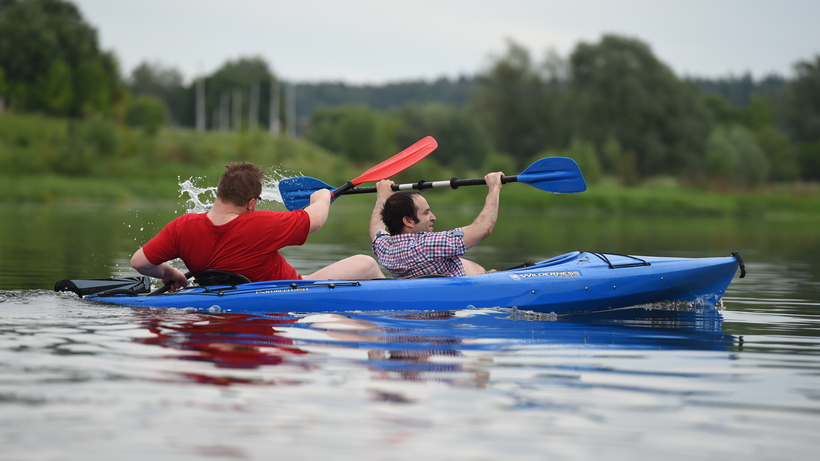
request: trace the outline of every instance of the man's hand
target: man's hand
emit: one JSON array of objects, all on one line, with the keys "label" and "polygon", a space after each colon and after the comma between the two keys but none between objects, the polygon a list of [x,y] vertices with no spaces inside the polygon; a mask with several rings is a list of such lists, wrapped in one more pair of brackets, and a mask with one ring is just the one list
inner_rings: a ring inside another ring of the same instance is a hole
[{"label": "man's hand", "polygon": [[167,277],[162,278],[162,282],[165,284],[173,283],[169,291],[174,291],[188,286],[188,280],[182,272],[177,269],[170,266],[166,269],[166,273],[171,272]]},{"label": "man's hand", "polygon": [[377,202],[381,202],[383,204],[389,197],[395,193],[391,187],[395,184],[393,180],[385,179],[376,183],[377,197]]},{"label": "man's hand", "polygon": [[142,248],[139,248],[132,257],[131,262],[132,267],[140,273],[144,275],[161,279],[164,284],[173,283],[172,290],[174,290],[188,286],[188,279],[183,273],[166,262],[156,265],[150,262],[146,257]]},{"label": "man's hand", "polygon": [[485,175],[485,181],[487,185],[490,190],[496,189],[500,190],[504,184],[500,181],[505,174],[502,172],[492,172]]},{"label": "man's hand", "polygon": [[328,189],[322,189],[318,190],[311,194],[310,199],[310,204],[326,201],[329,205],[331,199],[330,192]]}]

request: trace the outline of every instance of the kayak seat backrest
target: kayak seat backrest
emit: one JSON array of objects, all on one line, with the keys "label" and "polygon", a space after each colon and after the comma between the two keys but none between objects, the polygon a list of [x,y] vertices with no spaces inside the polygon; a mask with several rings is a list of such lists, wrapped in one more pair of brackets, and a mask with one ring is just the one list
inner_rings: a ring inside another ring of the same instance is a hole
[{"label": "kayak seat backrest", "polygon": [[241,274],[218,270],[206,270],[195,275],[195,282],[200,286],[206,287],[206,286],[229,285],[233,286],[251,282],[250,280]]}]

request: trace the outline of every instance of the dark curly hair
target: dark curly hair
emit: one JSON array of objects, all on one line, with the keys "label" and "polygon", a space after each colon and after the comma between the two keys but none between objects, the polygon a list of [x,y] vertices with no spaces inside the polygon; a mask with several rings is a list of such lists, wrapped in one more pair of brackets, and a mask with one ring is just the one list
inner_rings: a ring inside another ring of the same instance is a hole
[{"label": "dark curly hair", "polygon": [[386,226],[388,231],[391,235],[396,235],[400,234],[404,226],[403,221],[403,217],[409,217],[418,224],[419,220],[417,216],[418,210],[415,204],[414,196],[421,196],[420,192],[412,191],[406,192],[396,193],[392,195],[387,199],[381,212],[382,220]]}]

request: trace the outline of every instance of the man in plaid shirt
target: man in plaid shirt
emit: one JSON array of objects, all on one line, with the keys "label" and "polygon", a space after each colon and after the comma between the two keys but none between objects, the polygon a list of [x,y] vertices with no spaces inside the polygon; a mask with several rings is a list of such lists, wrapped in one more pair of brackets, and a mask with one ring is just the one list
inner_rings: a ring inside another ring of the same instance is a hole
[{"label": "man in plaid shirt", "polygon": [[[486,273],[485,269],[477,263],[461,257],[465,252],[491,234],[497,219],[503,172],[486,174],[485,179],[489,191],[483,208],[473,223],[465,227],[443,232],[433,232],[433,225],[436,219],[424,197],[418,192],[394,192],[391,188],[393,181],[384,180],[377,183],[377,198],[370,222],[370,235],[373,242],[372,247],[380,263],[396,278],[414,278],[431,274],[454,276],[476,275]],[[390,234],[384,232],[386,227]]]}]

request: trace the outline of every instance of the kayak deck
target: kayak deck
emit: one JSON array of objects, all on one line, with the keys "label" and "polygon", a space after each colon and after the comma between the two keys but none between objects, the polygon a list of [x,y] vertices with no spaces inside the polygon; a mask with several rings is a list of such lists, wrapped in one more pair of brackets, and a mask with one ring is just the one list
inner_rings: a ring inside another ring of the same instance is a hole
[{"label": "kayak deck", "polygon": [[303,313],[355,311],[435,311],[471,308],[512,307],[536,312],[562,314],[595,312],[653,303],[683,301],[700,308],[715,307],[740,266],[743,277],[745,270],[739,255],[711,258],[677,258],[634,256],[584,252],[572,252],[539,262],[532,266],[467,277],[435,277],[411,279],[348,280],[313,281],[303,280],[268,281],[243,284],[187,288],[181,291],[153,296],[120,294],[85,296],[88,300],[140,307],[190,309],[215,312],[258,313],[292,312]]}]

